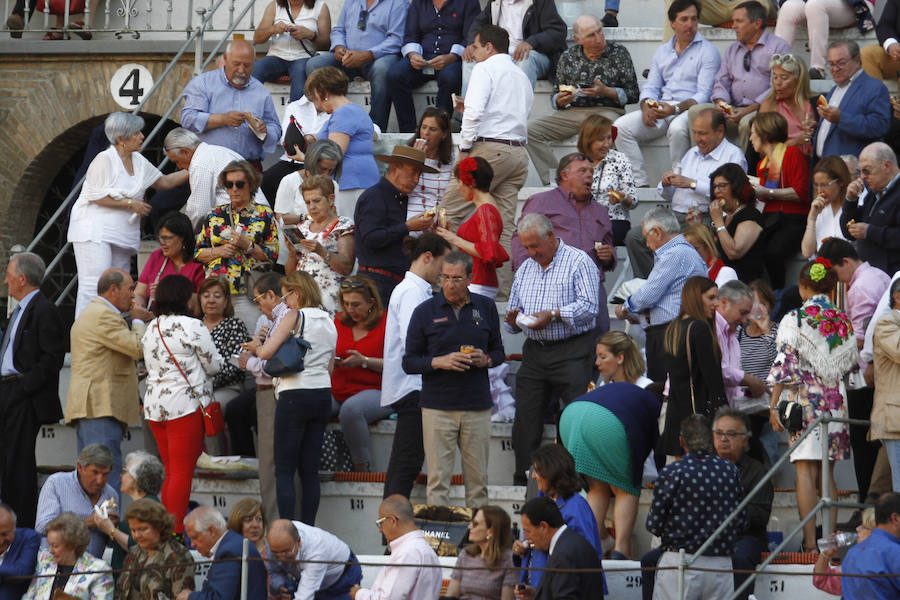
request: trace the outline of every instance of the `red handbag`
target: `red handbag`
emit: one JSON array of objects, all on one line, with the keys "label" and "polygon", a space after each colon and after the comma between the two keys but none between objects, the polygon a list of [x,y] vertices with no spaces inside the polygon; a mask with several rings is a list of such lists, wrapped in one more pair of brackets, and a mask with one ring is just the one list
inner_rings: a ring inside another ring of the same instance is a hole
[{"label": "red handbag", "polygon": [[[49,0],[49,13],[56,15],[65,15],[66,0]],[[77,14],[84,13],[86,4],[85,0],[69,0],[69,14]],[[38,0],[36,6],[36,12],[44,12],[46,7],[45,0]]]},{"label": "red handbag", "polygon": [[159,317],[156,322],[160,340],[188,385],[191,395],[197,402],[202,415],[205,433],[207,437],[217,436],[225,430],[225,423],[221,405],[218,401],[214,400],[204,407],[185,373],[165,342],[159,323]]}]

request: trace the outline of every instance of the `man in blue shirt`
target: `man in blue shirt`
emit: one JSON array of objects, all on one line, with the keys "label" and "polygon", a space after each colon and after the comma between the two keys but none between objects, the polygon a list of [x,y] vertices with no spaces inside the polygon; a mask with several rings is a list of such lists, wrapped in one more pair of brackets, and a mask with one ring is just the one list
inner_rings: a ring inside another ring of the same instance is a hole
[{"label": "man in blue shirt", "polygon": [[370,82],[370,118],[383,131],[387,130],[390,111],[390,93],[388,87],[388,71],[398,60],[409,5],[406,0],[348,0],[344,4],[337,22],[331,31],[331,53],[324,52],[306,62],[307,76],[320,67],[331,66],[343,69],[350,79],[361,77]]},{"label": "man in blue shirt", "polygon": [[492,404],[488,368],[505,360],[496,305],[490,298],[469,292],[473,264],[471,256],[456,250],[444,258],[441,271],[442,293],[420,304],[413,313],[407,333],[406,353],[403,358],[403,370],[410,374],[422,373],[422,390],[421,397],[423,439],[426,461],[428,465],[427,502],[433,505],[450,505],[449,492],[456,447],[460,448],[467,506],[475,509],[488,502],[486,479],[490,436],[490,419]]},{"label": "man in blue shirt", "polygon": [[[843,562],[842,567],[843,576],[841,581],[844,598],[848,600],[886,600],[900,597],[900,569],[900,494],[892,492],[881,495],[875,504],[876,527],[866,539],[850,549]],[[849,577],[850,574],[895,574],[895,577]]]},{"label": "man in blue shirt", "polygon": [[251,76],[255,55],[254,47],[246,40],[235,40],[229,44],[224,55],[225,63],[223,68],[202,73],[189,82],[183,91],[184,105],[181,112],[181,123],[183,127],[198,134],[202,141],[214,145],[223,146],[235,151],[259,168],[266,153],[271,153],[275,151],[281,137],[281,126],[270,94],[265,86]]},{"label": "man in blue shirt", "polygon": [[462,77],[462,57],[467,33],[480,9],[479,2],[475,0],[413,0],[409,6],[401,53],[404,58],[392,66],[388,74],[389,88],[397,119],[400,132],[414,132],[416,125],[416,113],[413,103],[412,90],[431,80],[437,80],[438,86],[436,105],[451,114],[453,110],[451,94],[460,92]]}]

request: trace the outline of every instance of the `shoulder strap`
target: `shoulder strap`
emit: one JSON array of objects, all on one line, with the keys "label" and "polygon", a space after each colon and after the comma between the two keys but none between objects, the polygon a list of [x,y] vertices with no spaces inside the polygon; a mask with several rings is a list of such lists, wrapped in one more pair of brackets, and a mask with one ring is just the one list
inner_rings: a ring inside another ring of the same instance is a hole
[{"label": "shoulder strap", "polygon": [[186,374],[167,345],[163,334],[160,327],[160,318],[158,316],[156,322],[158,332],[161,342],[178,370],[186,382],[191,393],[191,397],[196,400],[201,410],[203,410],[202,404],[200,402],[193,387]]},{"label": "shoulder strap", "polygon": [[691,356],[690,333],[692,327],[695,321],[691,321],[688,326],[685,339],[688,365],[689,382],[690,386],[691,398],[692,413],[696,413],[695,398],[693,381],[692,376],[692,361]]}]

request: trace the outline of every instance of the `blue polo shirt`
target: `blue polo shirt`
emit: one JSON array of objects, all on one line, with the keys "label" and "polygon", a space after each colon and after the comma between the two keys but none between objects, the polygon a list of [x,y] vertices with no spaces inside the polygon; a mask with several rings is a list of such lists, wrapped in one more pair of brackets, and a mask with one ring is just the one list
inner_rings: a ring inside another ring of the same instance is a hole
[{"label": "blue polo shirt", "polygon": [[[874,528],[869,537],[849,550],[842,564],[842,572],[846,574],[900,574],[900,539],[882,529]],[[876,578],[842,577],[841,583],[844,598],[848,600],[895,600],[900,597],[900,577],[880,577]]]},{"label": "blue polo shirt", "polygon": [[402,362],[403,370],[410,374],[422,374],[421,407],[442,410],[486,410],[492,408],[488,369],[472,367],[464,372],[436,370],[431,366],[432,358],[460,350],[462,345],[469,345],[481,350],[490,357],[494,365],[502,363],[505,359],[500,330],[499,316],[493,300],[479,294],[469,293],[469,301],[461,308],[458,318],[449,302],[441,293],[419,305],[414,311],[410,320],[407,332],[406,352]]}]

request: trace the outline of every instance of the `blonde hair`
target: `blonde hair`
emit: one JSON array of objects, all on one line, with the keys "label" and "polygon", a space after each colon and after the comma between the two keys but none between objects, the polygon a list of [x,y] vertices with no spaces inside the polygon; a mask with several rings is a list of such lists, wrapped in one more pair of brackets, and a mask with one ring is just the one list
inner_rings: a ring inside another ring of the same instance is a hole
[{"label": "blonde hair", "polygon": [[[774,54],[770,60],[769,67],[774,76],[774,67],[780,67],[792,75],[797,82],[793,99],[795,103],[805,109],[811,95],[808,68],[803,60],[790,53],[783,54]],[[775,93],[774,88],[771,84],[771,76],[770,78],[770,90],[765,100],[775,101]]]},{"label": "blonde hair", "polygon": [[641,355],[640,350],[632,338],[625,333],[620,331],[610,331],[599,338],[596,345],[603,345],[616,357],[622,354],[623,358],[622,368],[625,378],[629,383],[635,383],[642,376],[645,371],[645,363]]},{"label": "blonde hair", "polygon": [[281,279],[281,286],[290,290],[296,291],[299,296],[299,303],[300,308],[313,307],[318,307],[322,304],[321,293],[320,289],[313,276],[304,271],[297,271],[286,276]]},{"label": "blonde hair", "polygon": [[691,245],[696,247],[697,245],[705,247],[708,251],[713,260],[719,257],[717,249],[711,233],[709,227],[703,224],[698,224],[689,225],[684,231],[683,234],[685,238]]}]

